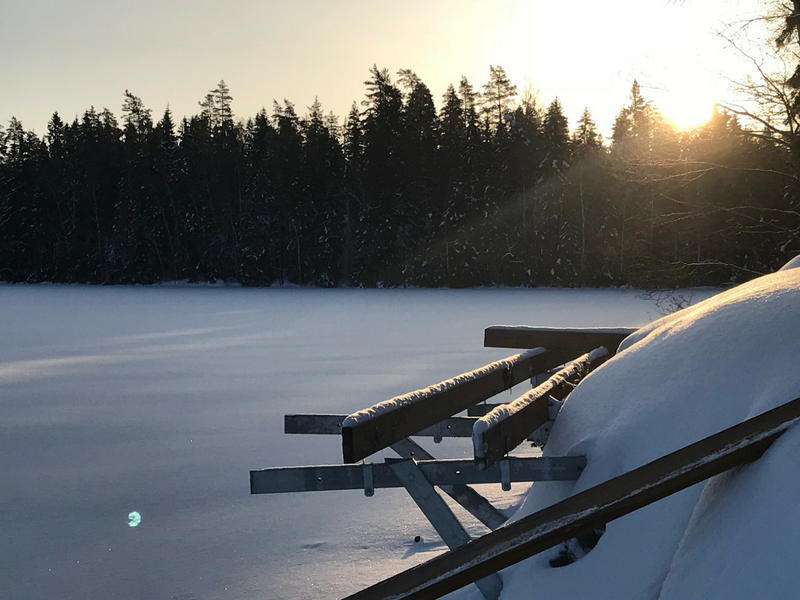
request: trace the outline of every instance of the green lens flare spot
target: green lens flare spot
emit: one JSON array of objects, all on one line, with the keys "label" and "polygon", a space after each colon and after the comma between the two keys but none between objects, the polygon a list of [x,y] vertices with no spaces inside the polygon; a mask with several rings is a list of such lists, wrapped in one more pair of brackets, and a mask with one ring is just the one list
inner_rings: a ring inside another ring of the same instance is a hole
[{"label": "green lens flare spot", "polygon": [[128,514],[129,524],[128,522],[129,527],[134,527],[138,526],[141,522],[141,516],[139,512],[133,511]]}]

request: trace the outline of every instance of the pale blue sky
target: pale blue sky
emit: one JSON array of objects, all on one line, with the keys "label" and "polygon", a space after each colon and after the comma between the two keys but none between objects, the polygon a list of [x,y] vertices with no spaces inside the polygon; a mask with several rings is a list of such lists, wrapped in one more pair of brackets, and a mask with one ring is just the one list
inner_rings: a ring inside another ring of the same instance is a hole
[{"label": "pale blue sky", "polygon": [[457,84],[463,73],[478,90],[487,81],[489,65],[502,65],[521,92],[528,84],[539,91],[543,105],[559,96],[572,125],[586,106],[605,133],[626,100],[632,79],[638,78],[646,94],[677,122],[698,119],[691,111],[707,113],[713,101],[733,98],[722,75],[738,76],[742,68],[713,31],[758,7],[758,0],[621,0],[595,1],[529,0],[293,0],[166,0],[0,0],[0,86],[0,125],[15,116],[40,134],[54,110],[69,121],[90,107],[107,107],[119,117],[124,89],[134,92],[159,118],[168,102],[177,118],[200,111],[197,102],[223,78],[231,88],[235,117],[250,118],[263,106],[270,110],[273,98],[292,100],[301,116],[318,95],[325,109],[343,117],[354,100],[361,100],[372,63],[396,73],[399,68],[412,68],[429,87],[438,104],[449,83]]}]

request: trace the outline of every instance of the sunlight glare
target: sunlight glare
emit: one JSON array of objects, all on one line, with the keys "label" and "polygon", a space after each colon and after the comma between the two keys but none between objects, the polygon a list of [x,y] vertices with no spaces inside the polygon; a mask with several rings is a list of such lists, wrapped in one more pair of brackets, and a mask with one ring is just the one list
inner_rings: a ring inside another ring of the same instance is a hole
[{"label": "sunlight glare", "polygon": [[[601,128],[610,127],[615,115],[627,104],[633,79],[638,81],[646,99],[652,101],[664,117],[679,129],[691,128],[709,120],[715,102],[725,99],[729,84],[719,76],[718,39],[708,39],[709,24],[720,16],[699,3],[663,3],[655,1],[621,0],[618,13],[595,3],[580,3],[581,20],[570,18],[575,9],[559,3],[525,0],[501,0],[493,13],[484,15],[485,54],[493,65],[502,65],[521,93],[528,84],[542,92],[540,99],[543,109],[558,95],[570,120],[570,127],[574,127],[581,110],[587,106]],[[636,14],[639,20],[655,24],[655,27],[635,27],[620,23],[617,13]],[[561,25],[568,22],[570,35],[565,37]]]},{"label": "sunlight glare", "polygon": [[708,121],[711,116],[715,102],[698,94],[694,94],[690,91],[681,90],[667,94],[662,102],[661,111],[665,118],[670,121],[680,130],[687,130],[698,126]]},{"label": "sunlight glare", "polygon": [[719,99],[718,85],[711,73],[702,68],[690,54],[681,52],[672,54],[669,64],[662,73],[662,86],[653,95],[653,100],[665,118],[674,123],[679,130],[690,129],[708,121],[712,114],[713,108]]}]

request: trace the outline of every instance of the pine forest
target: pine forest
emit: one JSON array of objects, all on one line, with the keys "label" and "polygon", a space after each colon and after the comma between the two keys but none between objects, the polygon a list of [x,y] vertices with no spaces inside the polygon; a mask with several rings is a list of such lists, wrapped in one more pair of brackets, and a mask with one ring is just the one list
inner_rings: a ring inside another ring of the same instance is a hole
[{"label": "pine forest", "polygon": [[618,113],[610,139],[603,139],[588,108],[571,128],[557,98],[547,105],[531,92],[519,92],[500,66],[490,68],[487,84],[476,87],[465,78],[447,88],[438,108],[431,91],[412,70],[370,69],[364,96],[343,119],[324,111],[319,101],[301,112],[285,99],[247,119],[234,116],[232,92],[222,80],[200,103],[198,114],[177,120],[168,108],[158,117],[133,93],[125,91],[119,120],[111,111],[90,109],[70,123],[53,114],[41,138],[13,118],[0,132],[0,281],[122,284],[172,281],[227,282],[258,286],[276,283],[328,287],[609,286],[628,285],[648,288],[731,284],[771,271],[800,252],[800,152],[795,134],[797,108],[792,100],[771,99],[784,118],[779,124],[743,122],[742,115],[719,106],[705,124],[689,130],[676,130],[633,81],[627,103]]}]

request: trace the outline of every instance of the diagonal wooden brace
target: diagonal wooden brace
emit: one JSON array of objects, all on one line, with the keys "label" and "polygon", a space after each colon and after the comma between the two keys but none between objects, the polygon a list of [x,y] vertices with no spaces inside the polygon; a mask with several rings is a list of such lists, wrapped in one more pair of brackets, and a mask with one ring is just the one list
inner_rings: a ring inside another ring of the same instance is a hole
[{"label": "diagonal wooden brace", "polygon": [[[410,459],[389,463],[390,468],[401,482],[409,494],[425,515],[450,550],[466,544],[470,541],[469,535],[444,501],[437,493],[418,466],[414,459]],[[502,589],[502,581],[496,572],[474,582],[487,600],[497,600]]]},{"label": "diagonal wooden brace", "polygon": [[[444,485],[438,486],[455,501],[489,528],[493,530],[497,529],[507,521],[507,517],[499,511],[485,498],[468,485],[458,484],[454,485]],[[421,460],[433,460],[434,457],[411,439],[407,438],[392,445],[391,449],[403,458]]]}]

